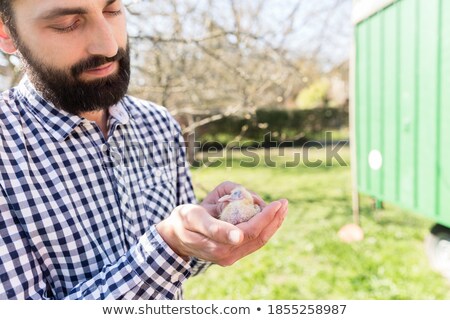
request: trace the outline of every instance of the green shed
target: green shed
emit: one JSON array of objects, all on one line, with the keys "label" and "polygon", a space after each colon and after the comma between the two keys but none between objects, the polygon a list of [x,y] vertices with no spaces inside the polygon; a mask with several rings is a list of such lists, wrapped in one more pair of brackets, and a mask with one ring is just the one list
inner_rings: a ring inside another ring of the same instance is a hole
[{"label": "green shed", "polygon": [[354,26],[354,43],[351,72],[351,89],[352,165],[354,181],[354,214],[357,219],[359,193],[367,194],[380,201],[386,201],[433,219],[437,224],[432,230],[428,243],[430,256],[433,263],[444,264],[443,258],[447,259],[446,268],[450,271],[450,45],[450,0],[360,0],[354,2],[352,19]]}]

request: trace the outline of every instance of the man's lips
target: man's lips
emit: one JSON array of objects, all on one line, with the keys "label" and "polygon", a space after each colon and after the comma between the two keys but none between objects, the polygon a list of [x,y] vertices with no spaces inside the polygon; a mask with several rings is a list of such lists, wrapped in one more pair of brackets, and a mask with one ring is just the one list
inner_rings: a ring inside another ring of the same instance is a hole
[{"label": "man's lips", "polygon": [[115,71],[116,67],[116,62],[112,62],[105,64],[93,69],[86,70],[85,73],[90,75],[99,76],[105,76],[109,75]]}]

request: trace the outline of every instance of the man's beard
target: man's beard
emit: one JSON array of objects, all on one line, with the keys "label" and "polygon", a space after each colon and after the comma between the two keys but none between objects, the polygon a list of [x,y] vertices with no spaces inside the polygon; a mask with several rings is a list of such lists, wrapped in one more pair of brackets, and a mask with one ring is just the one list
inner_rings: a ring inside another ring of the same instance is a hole
[{"label": "man's beard", "polygon": [[[127,44],[126,49],[119,48],[118,52],[115,57],[93,56],[77,63],[70,68],[61,70],[45,64],[39,61],[23,43],[17,43],[18,50],[21,56],[25,71],[33,84],[46,100],[50,101],[58,108],[66,111],[72,114],[79,115],[80,113],[104,110],[117,103],[123,98],[127,91],[130,79],[130,54],[129,45]],[[82,73],[87,70],[95,68],[114,61],[118,61],[119,66],[118,71],[111,75],[96,80],[84,81],[79,78]]]}]

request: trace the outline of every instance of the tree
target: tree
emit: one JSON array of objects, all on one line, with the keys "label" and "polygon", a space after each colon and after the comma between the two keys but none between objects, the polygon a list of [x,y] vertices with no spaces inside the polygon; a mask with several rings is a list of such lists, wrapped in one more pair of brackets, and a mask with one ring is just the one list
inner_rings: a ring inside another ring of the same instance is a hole
[{"label": "tree", "polygon": [[[324,0],[311,2],[306,0],[247,0],[243,1],[233,0],[125,0],[129,24],[129,32],[133,58],[132,79],[130,93],[166,106],[179,118],[186,132],[193,132],[199,125],[238,113],[251,117],[256,108],[286,104],[294,100],[300,89],[311,80],[301,70],[306,64],[297,62],[312,59],[325,62],[332,33],[334,41],[349,30],[335,30],[330,33],[330,29],[336,28],[336,21],[345,26],[347,19],[349,24],[349,11],[351,0]],[[0,57],[0,74],[6,79],[4,89],[17,82],[19,71],[4,55]]]}]

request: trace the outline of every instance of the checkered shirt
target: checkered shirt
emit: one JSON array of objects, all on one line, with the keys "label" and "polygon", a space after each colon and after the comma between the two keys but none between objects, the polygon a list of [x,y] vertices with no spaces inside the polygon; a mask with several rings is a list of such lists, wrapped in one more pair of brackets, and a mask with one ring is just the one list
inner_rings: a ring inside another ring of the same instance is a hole
[{"label": "checkered shirt", "polygon": [[128,96],[109,109],[109,131],[107,140],[95,123],[58,109],[42,98],[25,76],[18,86],[3,93],[0,102],[0,299],[173,299],[181,297],[181,285],[189,277],[205,269],[209,264],[193,258],[188,263],[172,251],[155,229],[155,224],[167,217],[177,205],[196,202],[185,157],[184,143],[178,125],[165,108]]}]

